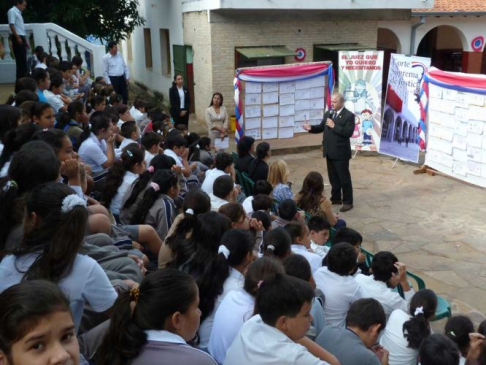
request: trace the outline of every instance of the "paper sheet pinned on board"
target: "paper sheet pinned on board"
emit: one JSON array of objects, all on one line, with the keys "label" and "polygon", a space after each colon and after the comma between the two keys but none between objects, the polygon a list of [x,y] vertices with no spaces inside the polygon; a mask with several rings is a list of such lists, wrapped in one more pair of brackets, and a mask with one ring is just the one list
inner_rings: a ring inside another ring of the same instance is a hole
[{"label": "paper sheet pinned on board", "polygon": [[214,142],[214,146],[220,150],[227,149],[229,148],[229,137],[224,137],[223,139],[219,138],[215,138]]},{"label": "paper sheet pinned on board", "polygon": [[247,118],[251,118],[260,117],[261,115],[261,109],[260,105],[256,106],[251,106],[245,107],[245,117]]},{"label": "paper sheet pinned on board", "polygon": [[251,94],[247,93],[246,95],[245,93],[245,105],[247,106],[256,105],[260,105],[261,103],[261,94]]},{"label": "paper sheet pinned on board", "polygon": [[260,140],[261,138],[261,129],[253,129],[251,130],[245,130],[245,136],[248,136],[254,138],[256,140]]},{"label": "paper sheet pinned on board", "polygon": [[283,82],[285,83],[280,83],[280,94],[294,93],[296,89],[296,87],[295,82]]},{"label": "paper sheet pinned on board", "polygon": [[296,111],[295,116],[295,121],[306,121],[310,119],[310,111],[308,110],[304,110],[300,111]]},{"label": "paper sheet pinned on board", "polygon": [[294,117],[295,116],[291,116],[283,117],[281,116],[279,119],[279,126],[280,128],[285,127],[294,127],[295,122]]},{"label": "paper sheet pinned on board", "polygon": [[246,82],[245,85],[245,93],[261,93],[262,89],[262,84],[260,83],[250,82]]},{"label": "paper sheet pinned on board", "polygon": [[310,102],[310,109],[319,109],[323,110],[324,108],[324,99],[322,98],[320,99],[311,99]]},{"label": "paper sheet pinned on board", "polygon": [[277,116],[279,113],[279,106],[277,105],[264,105],[263,108],[263,116],[266,117]]},{"label": "paper sheet pinned on board", "polygon": [[295,112],[294,105],[285,105],[280,107],[280,116],[287,116],[294,115]]},{"label": "paper sheet pinned on board", "polygon": [[290,127],[286,128],[279,128],[279,138],[292,138],[294,135],[294,127]]},{"label": "paper sheet pinned on board", "polygon": [[266,128],[262,129],[262,136],[264,140],[270,139],[274,139],[278,138],[278,128]]},{"label": "paper sheet pinned on board", "polygon": [[310,89],[304,89],[300,90],[296,90],[295,95],[295,99],[298,100],[306,99],[310,99]]},{"label": "paper sheet pinned on board", "polygon": [[252,129],[261,128],[261,118],[249,118],[245,119],[245,129]]},{"label": "paper sheet pinned on board", "polygon": [[278,91],[278,88],[279,84],[277,83],[263,83],[263,91],[264,93],[269,92],[273,92]]},{"label": "paper sheet pinned on board", "polygon": [[307,80],[302,80],[296,81],[295,86],[296,90],[307,89],[309,89],[311,87],[311,83],[310,79],[305,79]]},{"label": "paper sheet pinned on board", "polygon": [[313,87],[324,87],[325,85],[325,76],[321,76],[319,77],[315,77],[310,79],[310,86]]},{"label": "paper sheet pinned on board", "polygon": [[297,111],[301,111],[310,109],[311,104],[310,100],[296,100],[295,105],[295,110]]},{"label": "paper sheet pinned on board", "polygon": [[271,104],[278,103],[279,96],[277,91],[274,92],[267,92],[263,93],[263,104]]},{"label": "paper sheet pinned on board", "polygon": [[292,94],[280,94],[280,104],[281,106],[286,105],[293,105],[295,102],[295,94],[291,93]]},{"label": "paper sheet pinned on board", "polygon": [[278,117],[274,116],[276,117],[271,117],[263,118],[262,128],[266,129],[267,128],[277,128],[278,126]]}]

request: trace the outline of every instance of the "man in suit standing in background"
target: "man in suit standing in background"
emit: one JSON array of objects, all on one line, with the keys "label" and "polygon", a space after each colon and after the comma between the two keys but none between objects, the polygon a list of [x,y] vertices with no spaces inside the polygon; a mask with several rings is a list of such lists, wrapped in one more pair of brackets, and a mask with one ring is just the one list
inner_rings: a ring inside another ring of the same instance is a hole
[{"label": "man in suit standing in background", "polygon": [[351,158],[351,151],[350,138],[353,133],[355,125],[355,115],[344,107],[344,96],[338,92],[332,95],[331,104],[331,109],[325,113],[322,121],[319,125],[311,126],[308,122],[302,127],[310,133],[323,133],[323,155],[326,159],[329,180],[332,186],[331,199],[332,204],[342,204],[340,211],[345,212],[353,209],[353,194],[351,176],[349,170],[349,161]]}]

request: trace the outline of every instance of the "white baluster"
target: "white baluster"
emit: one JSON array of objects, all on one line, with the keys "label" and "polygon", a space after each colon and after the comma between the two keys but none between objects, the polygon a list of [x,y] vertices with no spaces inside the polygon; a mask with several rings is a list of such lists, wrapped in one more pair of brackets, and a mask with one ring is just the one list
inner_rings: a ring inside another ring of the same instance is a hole
[{"label": "white baluster", "polygon": [[11,52],[9,44],[9,35],[7,34],[2,35],[2,36],[4,47],[5,54],[4,61],[12,61]]},{"label": "white baluster", "polygon": [[83,68],[87,68],[86,55],[86,49],[78,45],[77,47],[78,49],[79,54],[83,61],[83,65],[82,66]]},{"label": "white baluster", "polygon": [[47,32],[47,36],[49,40],[49,48],[48,53],[54,57],[58,58],[56,43],[55,34],[51,32]]},{"label": "white baluster", "polygon": [[71,61],[74,56],[76,55],[76,45],[72,40],[68,39],[67,41],[70,51],[71,59],[67,61]]},{"label": "white baluster", "polygon": [[61,54],[60,56],[62,61],[67,61],[68,55],[67,56],[66,44],[66,40],[64,37],[58,36],[58,39],[60,43],[61,49]]}]

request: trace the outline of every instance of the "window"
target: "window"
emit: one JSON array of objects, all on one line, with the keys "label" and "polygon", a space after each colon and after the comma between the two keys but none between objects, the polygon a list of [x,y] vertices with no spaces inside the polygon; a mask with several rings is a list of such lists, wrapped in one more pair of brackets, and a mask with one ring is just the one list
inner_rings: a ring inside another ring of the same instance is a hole
[{"label": "window", "polygon": [[159,34],[160,32],[160,52],[161,66],[161,70],[162,74],[167,75],[171,74],[171,68],[170,45],[170,38],[168,29],[160,29]]},{"label": "window", "polygon": [[144,36],[145,60],[146,68],[153,68],[152,53],[151,31],[150,28],[144,28]]},{"label": "window", "polygon": [[129,61],[133,61],[133,57],[132,44],[131,33],[127,39],[127,50],[128,56],[127,54],[128,60]]},{"label": "window", "polygon": [[290,56],[294,56],[295,52],[283,46],[261,46],[259,47],[248,47],[236,48],[235,63],[236,68],[245,67],[264,66],[285,64],[285,57]]}]

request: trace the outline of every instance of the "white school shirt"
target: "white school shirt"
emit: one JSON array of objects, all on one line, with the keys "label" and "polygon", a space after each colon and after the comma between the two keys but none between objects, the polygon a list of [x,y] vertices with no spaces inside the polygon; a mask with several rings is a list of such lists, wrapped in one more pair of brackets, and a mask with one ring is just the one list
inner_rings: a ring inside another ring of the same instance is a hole
[{"label": "white school shirt", "polygon": [[[77,254],[71,270],[68,275],[59,281],[58,285],[69,300],[75,326],[78,331],[81,321],[86,301],[97,312],[104,312],[112,307],[117,297],[117,294],[110,282],[106,274],[98,263],[88,256]],[[9,255],[4,258],[0,264],[0,293],[12,286],[21,282],[23,277],[38,255],[36,254],[30,254],[21,257],[16,260],[14,255]]]},{"label": "white school shirt", "polygon": [[415,350],[408,347],[408,342],[403,334],[403,326],[405,322],[409,320],[412,317],[401,309],[396,309],[391,313],[382,336],[381,337],[379,342],[385,349],[389,351],[389,365],[417,365],[418,350]]},{"label": "white school shirt", "polygon": [[253,212],[253,208],[252,203],[254,198],[253,196],[249,196],[243,201],[242,205],[247,215],[251,215]]},{"label": "white school shirt", "polygon": [[243,288],[244,282],[244,276],[237,270],[233,268],[230,268],[230,275],[225,281],[223,285],[223,293],[217,297],[213,311],[200,325],[198,333],[199,335],[199,343],[198,347],[202,349],[207,349],[211,332],[213,327],[214,319],[216,313],[219,307],[223,300],[230,291],[238,290]]},{"label": "white school shirt", "polygon": [[115,157],[117,160],[120,159],[122,153],[124,148],[130,144],[134,143],[138,143],[137,142],[129,138],[124,138],[120,145],[116,150],[115,148]]},{"label": "white school shirt", "polygon": [[212,357],[220,364],[224,363],[227,351],[233,342],[244,323],[253,316],[255,302],[255,298],[248,293],[243,289],[229,292],[223,300],[216,312],[208,346],[208,350]]},{"label": "white school shirt", "polygon": [[179,96],[180,98],[180,109],[184,109],[185,105],[185,96],[184,89],[182,88],[177,87]]},{"label": "white school shirt", "polygon": [[181,159],[173,150],[169,149],[165,149],[164,152],[164,154],[170,157],[172,157],[175,161],[177,166],[180,166],[181,168],[185,168],[184,167],[182,163]]},{"label": "white school shirt", "polygon": [[324,365],[328,363],[319,359],[313,355],[303,346],[294,342],[282,332],[276,328],[268,325],[263,322],[260,315],[256,315],[245,323],[236,337],[233,343],[228,350],[224,365],[258,364],[259,365],[291,365],[295,364],[310,365]]},{"label": "white school shirt", "polygon": [[82,143],[78,151],[80,158],[86,163],[90,165],[94,174],[98,175],[104,171],[104,169],[102,166],[108,159],[106,155],[107,149],[106,141],[104,140],[99,141],[95,135],[91,132],[89,137]]},{"label": "white school shirt", "polygon": [[125,76],[126,79],[129,79],[129,72],[128,67],[125,62],[122,55],[118,51],[113,57],[109,52],[104,56],[102,60],[104,77],[107,84],[111,84],[110,76]]},{"label": "white school shirt", "polygon": [[121,208],[123,199],[127,191],[135,180],[140,176],[130,171],[126,171],[123,179],[122,183],[118,189],[116,194],[112,200],[110,206],[110,211],[114,214],[119,215]]},{"label": "white school shirt", "polygon": [[41,62],[39,62],[39,64],[38,62],[34,68],[36,68],[47,69],[47,65]]},{"label": "white school shirt", "polygon": [[312,273],[313,274],[320,268],[322,267],[322,258],[318,255],[314,253],[307,251],[306,247],[302,245],[296,244],[291,244],[291,249],[294,254],[297,254],[302,256],[306,258],[306,259],[309,263],[311,267]]},{"label": "white school shirt", "polygon": [[322,259],[326,256],[330,249],[330,248],[326,246],[320,245],[311,240],[311,247],[315,254],[319,255]]},{"label": "white school shirt", "polygon": [[147,115],[146,113],[143,113],[137,109],[133,106],[132,106],[129,112],[138,126],[140,126],[141,123],[148,120]]},{"label": "white school shirt", "polygon": [[13,6],[8,12],[8,23],[14,25],[16,31],[19,36],[26,36],[24,21],[22,16],[22,12],[15,6]]},{"label": "white school shirt", "polygon": [[213,211],[218,212],[220,207],[224,205],[229,203],[229,202],[216,196],[212,193],[209,194],[211,206],[211,211]]},{"label": "white school shirt", "polygon": [[223,171],[216,168],[213,168],[213,169],[206,171],[205,178],[203,183],[201,187],[201,191],[202,190],[208,194],[213,193],[213,188],[214,182],[218,177],[226,175],[230,175]]},{"label": "white school shirt", "polygon": [[325,296],[324,312],[326,321],[328,326],[333,326],[344,327],[347,313],[352,303],[357,300],[365,297],[359,285],[352,276],[342,276],[330,271],[327,267],[323,267],[314,272],[314,278],[317,288],[321,290]]},{"label": "white school shirt", "polygon": [[60,111],[58,110],[64,106],[63,100],[62,102],[60,95],[57,95],[52,92],[48,90],[44,90],[43,93],[46,98],[48,105],[49,103],[54,110],[56,114]]},{"label": "white school shirt", "polygon": [[145,151],[145,157],[144,157],[146,164],[147,167],[149,167],[152,159],[156,156],[155,155],[146,150]]},{"label": "white school shirt", "polygon": [[415,293],[413,289],[405,293],[404,291],[405,299],[402,298],[399,293],[391,290],[384,282],[375,280],[373,275],[369,276],[359,274],[355,276],[355,280],[360,286],[366,298],[373,298],[379,301],[383,307],[387,318],[388,319],[393,310],[400,309],[405,312],[408,312],[408,306],[411,299]]}]

